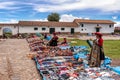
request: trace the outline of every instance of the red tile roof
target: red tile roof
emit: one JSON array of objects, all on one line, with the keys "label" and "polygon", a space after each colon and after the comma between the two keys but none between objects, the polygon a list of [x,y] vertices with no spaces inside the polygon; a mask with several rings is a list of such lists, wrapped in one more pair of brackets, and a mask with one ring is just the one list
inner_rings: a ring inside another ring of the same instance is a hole
[{"label": "red tile roof", "polygon": [[0,27],[3,26],[19,26],[17,25],[22,26],[41,26],[54,27],[78,27],[78,23],[91,23],[96,24],[94,23],[101,24],[99,23],[106,24],[115,24],[115,22],[108,20],[90,20],[80,19],[76,19],[72,22],[52,22],[54,21],[49,22],[51,21],[47,22],[35,21],[19,21],[18,25],[17,23],[0,23]]},{"label": "red tile roof", "polygon": [[0,27],[3,26],[17,26],[19,24],[15,23],[0,23]]},{"label": "red tile roof", "polygon": [[54,22],[50,21],[52,22],[48,22],[34,21],[19,21],[18,25],[23,26],[42,26],[55,27],[78,27],[78,25],[76,23],[72,22]]},{"label": "red tile roof", "polygon": [[96,24],[94,23],[101,24],[114,24],[116,23],[110,20],[93,20],[81,19],[76,19],[72,22],[83,23],[91,23]]}]

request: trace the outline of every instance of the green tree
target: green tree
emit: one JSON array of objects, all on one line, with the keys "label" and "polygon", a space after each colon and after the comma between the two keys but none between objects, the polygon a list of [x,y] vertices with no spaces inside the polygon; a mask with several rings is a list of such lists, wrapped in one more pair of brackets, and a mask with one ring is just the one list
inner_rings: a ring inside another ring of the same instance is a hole
[{"label": "green tree", "polygon": [[48,15],[47,20],[50,21],[54,21],[59,22],[60,17],[58,13],[50,13],[52,14]]}]

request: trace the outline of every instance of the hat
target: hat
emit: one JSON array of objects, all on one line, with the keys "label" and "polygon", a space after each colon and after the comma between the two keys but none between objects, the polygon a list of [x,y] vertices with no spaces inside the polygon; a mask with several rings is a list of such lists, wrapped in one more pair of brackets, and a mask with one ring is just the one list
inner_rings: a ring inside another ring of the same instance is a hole
[{"label": "hat", "polygon": [[99,32],[97,32],[93,34],[100,36],[101,38],[102,34]]},{"label": "hat", "polygon": [[65,37],[64,39],[66,39]]}]

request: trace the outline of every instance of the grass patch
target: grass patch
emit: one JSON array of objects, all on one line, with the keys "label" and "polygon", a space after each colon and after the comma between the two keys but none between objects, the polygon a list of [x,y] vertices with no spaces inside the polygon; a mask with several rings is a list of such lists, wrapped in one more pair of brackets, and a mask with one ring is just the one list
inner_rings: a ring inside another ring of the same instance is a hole
[{"label": "grass patch", "polygon": [[[105,55],[113,59],[120,59],[120,40],[104,40],[104,49]],[[84,45],[89,47],[89,51],[90,49],[90,48],[86,41],[86,40],[72,39],[67,39],[68,42],[70,42],[70,45],[73,46],[78,45],[76,46],[80,45]],[[73,41],[74,42],[76,43],[71,43]],[[61,38],[60,41],[62,40]]]},{"label": "grass patch", "polygon": [[[85,40],[73,39],[67,39],[67,42],[69,42],[71,46],[75,46],[76,45],[77,46],[82,45],[89,46],[86,42]],[[63,38],[60,38],[59,41],[63,41]],[[72,42],[73,42],[73,43],[72,44]]]},{"label": "grass patch", "polygon": [[120,40],[105,40],[104,43],[104,47],[105,55],[106,55],[114,59],[120,59]]}]

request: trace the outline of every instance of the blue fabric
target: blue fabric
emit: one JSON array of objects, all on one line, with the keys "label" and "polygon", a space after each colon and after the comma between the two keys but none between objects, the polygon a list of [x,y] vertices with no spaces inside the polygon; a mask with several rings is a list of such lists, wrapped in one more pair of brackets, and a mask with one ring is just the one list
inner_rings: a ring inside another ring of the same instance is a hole
[{"label": "blue fabric", "polygon": [[73,56],[76,60],[79,59],[79,55],[75,54],[77,55],[73,55]]},{"label": "blue fabric", "polygon": [[111,70],[112,69],[111,64],[112,61],[109,57],[105,56],[105,60],[104,61],[102,65],[101,63],[101,68],[107,68]]},{"label": "blue fabric", "polygon": [[85,46],[74,46],[74,49],[80,49],[78,48],[83,49],[87,49],[89,47]]},{"label": "blue fabric", "polygon": [[46,78],[41,71],[39,71],[42,77],[42,80],[48,80]]},{"label": "blue fabric", "polygon": [[86,58],[87,57],[84,53],[80,52],[78,53],[73,55],[74,58],[77,59],[82,58]]},{"label": "blue fabric", "polygon": [[47,41],[51,40],[52,37],[51,36],[47,36],[46,40],[49,40]]},{"label": "blue fabric", "polygon": [[75,53],[78,49],[82,52],[82,53],[86,51],[88,47],[86,46],[74,46],[73,48]]},{"label": "blue fabric", "polygon": [[36,32],[36,36],[41,37],[42,35],[43,34],[37,33]]},{"label": "blue fabric", "polygon": [[40,66],[36,57],[33,59],[35,60],[37,69],[41,68],[40,67]]},{"label": "blue fabric", "polygon": [[37,69],[40,69],[40,66],[38,62],[36,62]]},{"label": "blue fabric", "polygon": [[118,67],[113,67],[112,70],[120,75],[120,66],[116,66]]},{"label": "blue fabric", "polygon": [[105,59],[102,65],[104,66],[109,65],[110,65],[112,61],[111,60],[110,58],[105,56]]},{"label": "blue fabric", "polygon": [[72,56],[76,59],[81,58],[86,58],[87,56],[85,55],[89,52],[85,49],[89,48],[86,46],[74,46],[74,51],[76,51],[78,49],[82,50],[77,53]]},{"label": "blue fabric", "polygon": [[89,47],[85,46],[80,46],[81,49],[87,49]]},{"label": "blue fabric", "polygon": [[64,49],[69,49],[71,47],[69,46],[61,46],[58,48],[62,49],[66,50]]}]

